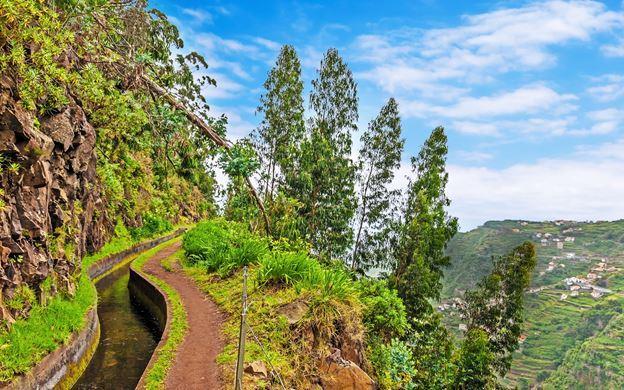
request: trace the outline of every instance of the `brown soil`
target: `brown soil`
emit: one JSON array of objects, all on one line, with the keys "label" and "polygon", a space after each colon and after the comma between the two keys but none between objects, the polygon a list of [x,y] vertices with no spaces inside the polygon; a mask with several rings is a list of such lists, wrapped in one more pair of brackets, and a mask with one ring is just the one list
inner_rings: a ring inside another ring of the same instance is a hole
[{"label": "brown soil", "polygon": [[173,263],[175,268],[172,272],[166,271],[161,265],[161,261],[176,252],[180,247],[180,243],[176,243],[160,252],[148,261],[143,268],[144,272],[151,274],[163,280],[171,286],[179,293],[187,314],[187,318],[189,326],[186,337],[178,349],[174,363],[167,376],[166,389],[222,389],[223,385],[219,373],[216,357],[222,351],[225,344],[220,331],[224,322],[224,317],[214,302],[197,288],[193,281],[184,275],[177,263]]}]

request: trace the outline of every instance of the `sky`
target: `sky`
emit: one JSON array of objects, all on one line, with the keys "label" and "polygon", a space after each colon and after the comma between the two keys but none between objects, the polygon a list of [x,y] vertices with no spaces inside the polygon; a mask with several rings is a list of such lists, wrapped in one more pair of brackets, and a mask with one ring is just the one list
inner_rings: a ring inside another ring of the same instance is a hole
[{"label": "sky", "polygon": [[[301,60],[307,95],[324,51],[336,47],[353,72],[358,85],[361,132],[391,96],[399,102],[406,142],[402,165],[393,185],[405,188],[410,171],[409,158],[416,154],[433,128],[440,125],[446,129],[449,140],[448,169],[449,175],[448,194],[452,201],[449,212],[459,218],[461,230],[469,230],[489,220],[514,219],[541,220],[567,219],[580,220],[612,220],[624,218],[624,4],[619,1],[439,1],[435,0],[306,2],[302,1],[157,1],[150,3],[166,13],[179,28],[187,48],[204,55],[210,66],[206,73],[217,80],[217,87],[206,87],[204,91],[214,115],[226,114],[229,119],[229,135],[233,140],[248,135],[263,118],[255,114],[265,78],[283,44],[293,44]],[[354,134],[354,149],[358,150],[360,134]]]}]

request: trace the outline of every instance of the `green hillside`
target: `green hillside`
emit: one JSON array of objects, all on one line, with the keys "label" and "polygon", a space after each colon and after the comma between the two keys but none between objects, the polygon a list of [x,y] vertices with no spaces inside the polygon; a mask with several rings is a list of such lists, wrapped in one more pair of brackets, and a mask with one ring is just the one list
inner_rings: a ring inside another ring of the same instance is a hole
[{"label": "green hillside", "polygon": [[[538,254],[538,263],[533,276],[532,287],[526,298],[526,338],[514,358],[514,362],[506,382],[521,387],[542,382],[553,375],[549,382],[556,388],[566,381],[584,380],[589,385],[587,372],[601,372],[600,383],[608,388],[620,388],[622,362],[624,353],[617,347],[620,343],[624,286],[624,221],[587,223],[563,221],[549,222],[495,221],[466,233],[460,233],[449,243],[448,252],[452,259],[452,267],[447,270],[443,294],[443,303],[452,297],[461,297],[464,290],[472,288],[477,281],[490,270],[491,256],[502,254],[527,239],[536,243]],[[592,297],[589,291],[582,291],[575,298],[564,281],[568,277],[586,277],[591,272],[597,276],[590,284],[607,289],[611,291],[599,297]],[[455,310],[445,310],[447,324],[456,335],[461,321]]]}]

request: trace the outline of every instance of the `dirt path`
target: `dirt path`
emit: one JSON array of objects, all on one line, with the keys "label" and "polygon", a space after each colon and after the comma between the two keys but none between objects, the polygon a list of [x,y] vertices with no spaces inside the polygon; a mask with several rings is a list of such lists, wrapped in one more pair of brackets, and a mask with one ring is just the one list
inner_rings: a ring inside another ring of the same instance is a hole
[{"label": "dirt path", "polygon": [[199,290],[191,280],[185,276],[176,262],[173,272],[166,271],[161,265],[161,260],[175,253],[181,247],[179,242],[159,252],[144,265],[143,271],[163,280],[179,292],[188,317],[189,330],[177,353],[174,363],[167,377],[166,389],[219,389],[223,388],[220,378],[216,358],[225,345],[220,331],[223,325],[224,319],[216,304]]}]

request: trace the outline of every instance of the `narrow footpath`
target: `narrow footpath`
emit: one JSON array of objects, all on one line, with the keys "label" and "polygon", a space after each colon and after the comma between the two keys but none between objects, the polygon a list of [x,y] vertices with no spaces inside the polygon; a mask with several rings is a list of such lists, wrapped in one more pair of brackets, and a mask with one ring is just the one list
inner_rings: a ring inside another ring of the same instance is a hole
[{"label": "narrow footpath", "polygon": [[149,260],[143,267],[143,271],[159,278],[167,283],[178,292],[187,313],[189,329],[185,338],[177,352],[175,360],[167,376],[166,389],[223,389],[215,357],[223,350],[225,344],[220,331],[224,322],[224,317],[214,302],[197,288],[192,280],[185,276],[177,262],[172,262],[174,268],[171,272],[164,269],[161,264],[162,260],[172,255],[181,248],[179,242],[164,249]]}]

